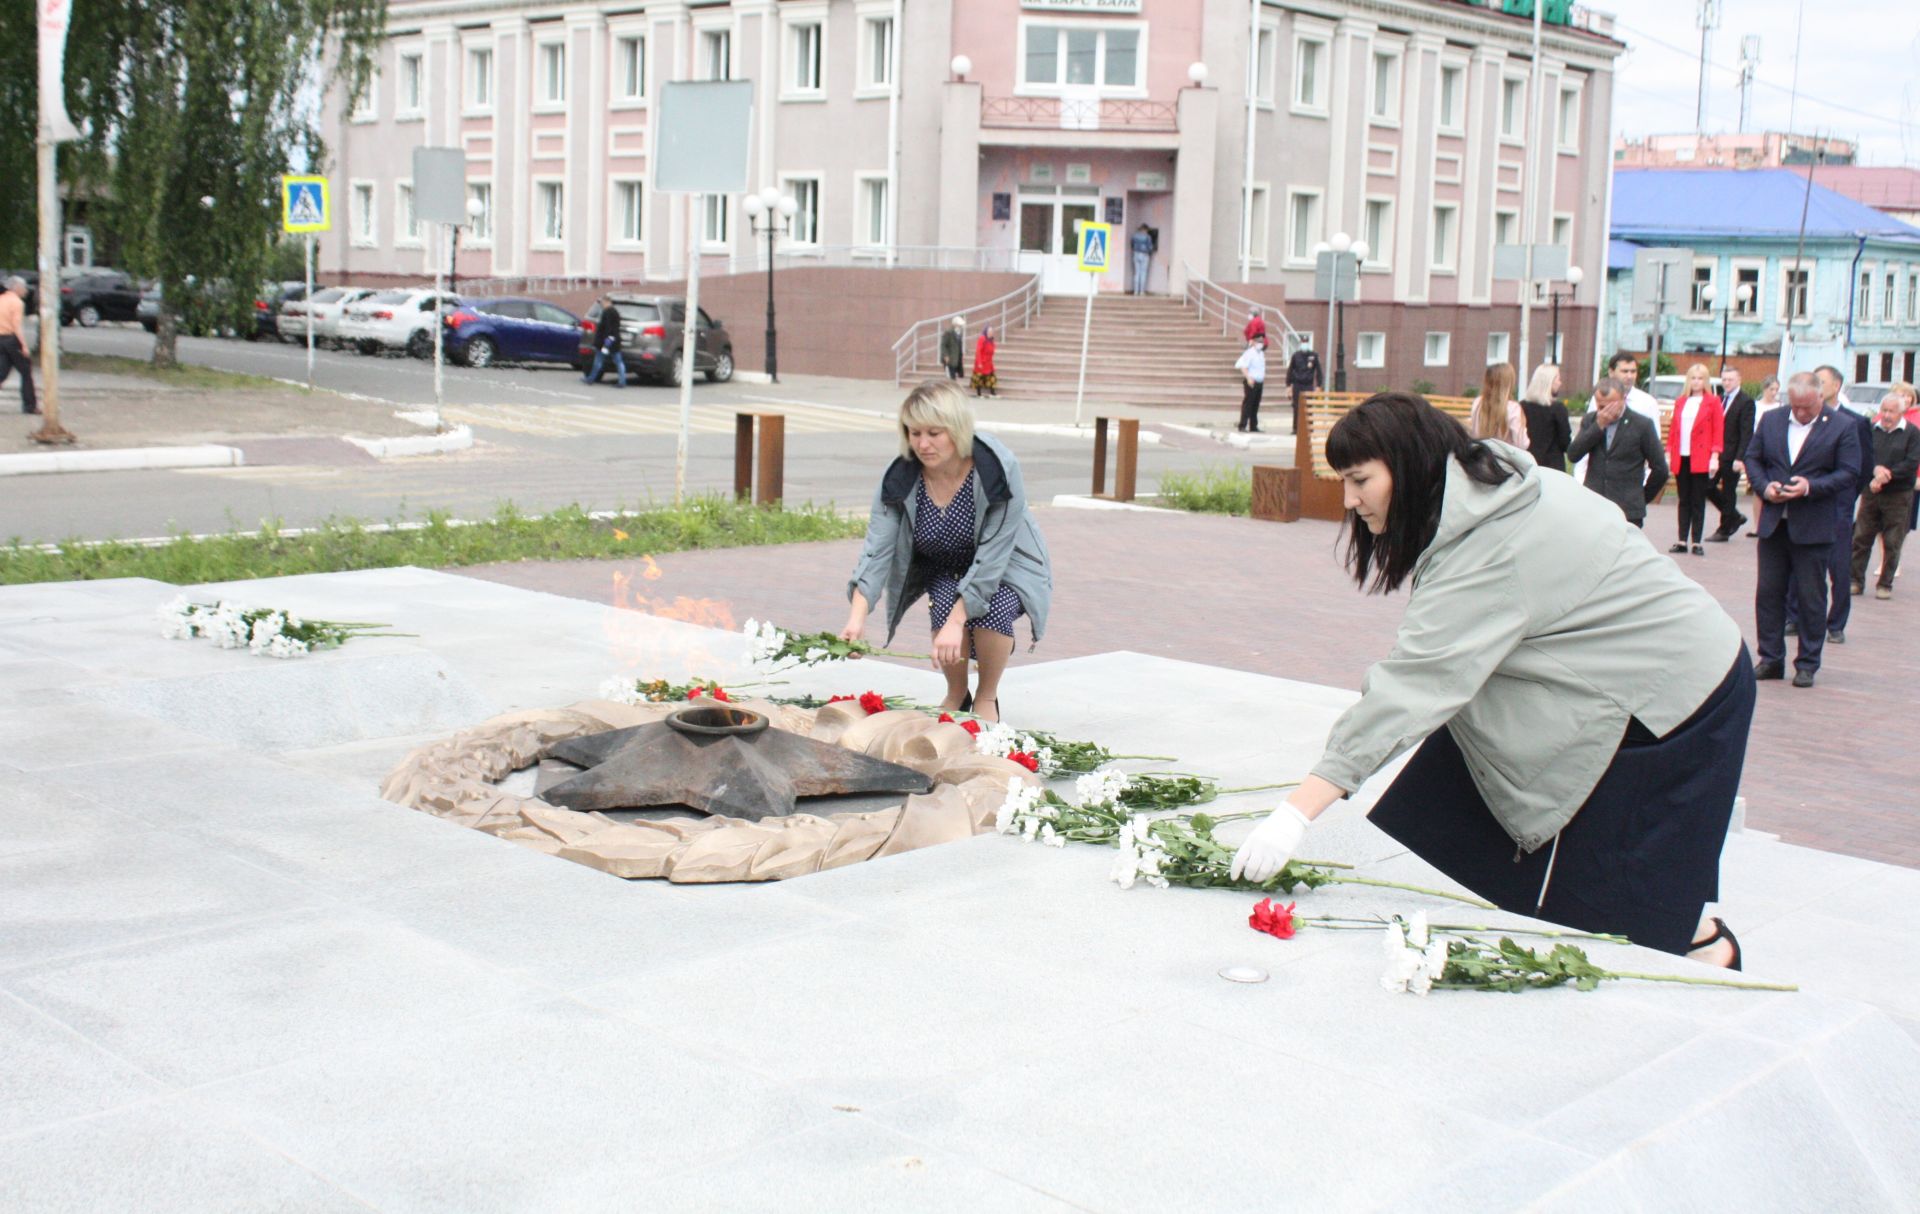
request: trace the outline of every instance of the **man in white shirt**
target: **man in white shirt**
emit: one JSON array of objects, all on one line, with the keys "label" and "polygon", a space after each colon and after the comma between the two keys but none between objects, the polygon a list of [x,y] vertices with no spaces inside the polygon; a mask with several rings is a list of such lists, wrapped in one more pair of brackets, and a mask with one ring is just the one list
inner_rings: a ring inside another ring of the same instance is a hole
[{"label": "man in white shirt", "polygon": [[[1664,445],[1666,434],[1658,401],[1649,393],[1638,386],[1638,359],[1632,354],[1622,351],[1615,353],[1608,363],[1607,377],[1614,379],[1627,386],[1625,407],[1642,415],[1651,422],[1655,433]],[[1573,471],[1575,478],[1584,481],[1586,462],[1583,458],[1575,464]],[[1587,412],[1594,413],[1598,405],[1590,397]]]},{"label": "man in white shirt", "polygon": [[1245,384],[1241,414],[1236,430],[1248,433],[1261,433],[1258,423],[1258,414],[1264,387],[1266,364],[1264,348],[1264,334],[1248,338],[1247,347],[1236,362],[1235,369],[1242,374]]}]

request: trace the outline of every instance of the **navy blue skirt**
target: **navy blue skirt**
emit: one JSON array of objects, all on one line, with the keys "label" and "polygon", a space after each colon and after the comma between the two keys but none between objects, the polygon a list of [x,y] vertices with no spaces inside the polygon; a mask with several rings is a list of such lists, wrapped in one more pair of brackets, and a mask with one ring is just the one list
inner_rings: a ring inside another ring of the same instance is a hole
[{"label": "navy blue skirt", "polygon": [[1369,815],[1371,822],[1448,876],[1499,907],[1584,931],[1622,934],[1639,944],[1679,955],[1689,951],[1705,904],[1717,900],[1719,861],[1739,784],[1755,701],[1752,661],[1744,645],[1722,683],[1687,720],[1663,737],[1655,737],[1635,719],[1595,789],[1553,843],[1528,854],[1521,852],[1481,798],[1448,728],[1437,730],[1418,749]]}]

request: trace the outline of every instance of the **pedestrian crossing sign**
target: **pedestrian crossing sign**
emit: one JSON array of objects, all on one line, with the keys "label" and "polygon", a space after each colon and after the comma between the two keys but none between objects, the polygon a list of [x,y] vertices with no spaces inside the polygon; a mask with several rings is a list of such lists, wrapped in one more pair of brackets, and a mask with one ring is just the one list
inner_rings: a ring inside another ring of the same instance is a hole
[{"label": "pedestrian crossing sign", "polygon": [[328,199],[327,178],[319,176],[285,176],[283,180],[283,229],[290,233],[303,233],[328,231],[331,227]]},{"label": "pedestrian crossing sign", "polygon": [[1111,247],[1112,225],[1093,222],[1082,222],[1079,228],[1078,269],[1091,273],[1107,272],[1111,266]]}]

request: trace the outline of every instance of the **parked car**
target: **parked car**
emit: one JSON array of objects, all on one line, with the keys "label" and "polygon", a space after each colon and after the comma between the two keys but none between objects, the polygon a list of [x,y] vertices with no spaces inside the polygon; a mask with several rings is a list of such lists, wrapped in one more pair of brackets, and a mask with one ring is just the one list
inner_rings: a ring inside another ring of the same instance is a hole
[{"label": "parked car", "polygon": [[[679,384],[682,370],[686,302],[684,297],[631,294],[615,292],[597,299],[581,322],[574,364],[583,375],[590,372],[595,351],[593,340],[598,317],[609,301],[617,307],[621,318],[624,358],[629,372],[667,384]],[[734,364],[731,338],[725,327],[700,309],[696,334],[696,372],[704,373],[711,382],[725,382],[733,378]]]},{"label": "parked car", "polygon": [[341,346],[340,325],[346,308],[369,298],[377,293],[375,289],[362,287],[330,287],[317,290],[311,299],[305,299],[283,306],[280,318],[280,330],[283,340],[299,343],[305,343],[308,326],[312,327],[315,344],[322,346]]},{"label": "parked car", "polygon": [[381,291],[346,308],[340,327],[340,340],[365,354],[375,354],[387,349],[399,349],[419,358],[431,357],[433,342],[433,325],[437,311],[458,308],[463,302],[459,296],[450,294],[437,295],[432,289],[413,288]]},{"label": "parked car", "polygon": [[1881,399],[1885,396],[1891,385],[1887,382],[1857,382],[1843,388],[1843,394],[1854,411],[1870,417],[1877,413]]},{"label": "parked car", "polygon": [[282,309],[289,303],[304,300],[307,286],[303,280],[272,282],[263,284],[253,301],[255,325],[252,337],[279,340],[281,335],[279,322]]},{"label": "parked car", "polygon": [[1670,408],[1685,388],[1686,380],[1685,375],[1657,375],[1650,380],[1648,391],[1664,407]]},{"label": "parked car", "polygon": [[141,286],[124,272],[110,269],[94,269],[62,282],[61,290],[61,324],[79,323],[83,327],[91,328],[105,321],[132,321],[136,319],[141,295]]},{"label": "parked car", "polygon": [[150,333],[156,333],[162,292],[160,284],[156,283],[148,286],[143,290],[136,308],[136,320]]},{"label": "parked car", "polygon": [[38,271],[29,269],[0,270],[0,285],[7,279],[17,275],[27,283],[27,289],[24,304],[25,311],[30,316],[36,314],[38,309]]},{"label": "parked car", "polygon": [[447,316],[444,340],[447,356],[477,369],[499,361],[574,363],[581,333],[581,317],[543,300],[524,298],[470,300]]}]

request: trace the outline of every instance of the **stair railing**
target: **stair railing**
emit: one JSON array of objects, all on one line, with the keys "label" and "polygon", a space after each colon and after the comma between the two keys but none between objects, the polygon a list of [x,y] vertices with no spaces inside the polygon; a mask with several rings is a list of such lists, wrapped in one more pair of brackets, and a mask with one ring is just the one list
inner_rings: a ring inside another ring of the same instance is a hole
[{"label": "stair railing", "polygon": [[914,368],[924,362],[937,362],[940,334],[958,315],[969,333],[986,323],[992,324],[996,334],[1004,334],[1014,325],[1025,328],[1042,308],[1041,275],[1036,273],[1026,284],[994,300],[916,322],[893,345],[896,384],[905,383],[914,373]]},{"label": "stair railing", "polygon": [[1183,291],[1183,303],[1196,309],[1200,320],[1208,322],[1219,321],[1223,335],[1237,335],[1250,315],[1258,311],[1272,332],[1277,326],[1288,338],[1287,350],[1297,348],[1302,340],[1301,335],[1277,307],[1248,299],[1196,274],[1191,265],[1183,262],[1187,283]]}]

